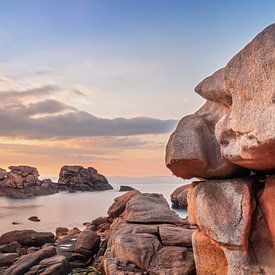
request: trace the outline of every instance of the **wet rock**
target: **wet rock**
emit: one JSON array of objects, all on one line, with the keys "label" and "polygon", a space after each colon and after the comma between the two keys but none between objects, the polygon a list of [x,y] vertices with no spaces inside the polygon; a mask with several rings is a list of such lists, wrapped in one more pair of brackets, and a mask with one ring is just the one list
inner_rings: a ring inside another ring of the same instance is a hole
[{"label": "wet rock", "polygon": [[55,256],[41,260],[38,265],[33,266],[26,274],[27,275],[34,275],[38,274],[51,275],[67,275],[69,270],[69,264],[67,260],[64,256],[59,255],[55,255]]},{"label": "wet rock", "polygon": [[67,235],[69,231],[69,229],[65,227],[57,227],[55,231],[56,238],[58,239],[63,237]]},{"label": "wet rock", "polygon": [[124,219],[128,222],[139,223],[175,223],[175,224],[184,222],[176,213],[171,210],[167,202],[162,195],[158,194],[139,194],[130,199],[123,214]]},{"label": "wet rock", "polygon": [[54,241],[54,235],[50,232],[37,232],[33,230],[15,230],[2,234],[0,237],[0,244],[7,244],[13,242],[17,242],[25,246],[41,246],[46,243],[53,243]]},{"label": "wet rock", "polygon": [[62,167],[59,174],[58,187],[61,190],[87,191],[96,191],[109,190],[114,188],[110,185],[105,177],[97,172],[97,170],[92,167],[85,168],[81,166],[67,166],[67,165]]},{"label": "wet rock", "polygon": [[36,252],[25,255],[21,257],[7,269],[4,273],[4,275],[9,275],[26,274],[29,270],[32,267],[38,264],[41,260],[54,256],[56,253],[54,247],[49,247],[38,250],[37,252]]},{"label": "wet rock", "polygon": [[82,231],[78,236],[76,244],[75,249],[76,252],[84,255],[88,257],[90,257],[94,255],[97,251],[99,247],[100,242],[100,238],[99,237],[94,231],[87,229],[86,229]]},{"label": "wet rock", "polygon": [[70,228],[67,235],[70,236],[76,236],[82,231],[80,230],[76,227],[75,227],[71,229]]},{"label": "wet rock", "polygon": [[40,219],[36,216],[32,216],[27,219],[34,222],[40,222]]},{"label": "wet rock", "polygon": [[0,245],[0,252],[5,253],[13,253],[17,252],[17,249],[21,248],[21,244],[15,241],[16,242],[11,242],[6,244]]}]

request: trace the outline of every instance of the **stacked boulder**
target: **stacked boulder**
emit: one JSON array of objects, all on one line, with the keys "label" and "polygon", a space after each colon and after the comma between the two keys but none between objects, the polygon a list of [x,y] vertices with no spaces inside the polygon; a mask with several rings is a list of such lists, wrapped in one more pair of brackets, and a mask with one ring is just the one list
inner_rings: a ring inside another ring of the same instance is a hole
[{"label": "stacked boulder", "polygon": [[245,274],[275,274],[275,174],[275,109],[275,23],[260,33],[223,68],[201,82],[194,90],[208,101],[199,111],[182,119],[168,141],[166,152],[166,165],[175,175],[186,179],[196,177],[201,179],[190,186],[187,197],[188,203],[188,216],[190,224],[198,226],[192,238],[196,270],[198,275],[211,274],[228,274],[232,275]]},{"label": "stacked boulder", "polygon": [[72,192],[75,191],[97,191],[108,190],[113,189],[111,185],[107,181],[106,177],[98,173],[96,169],[92,167],[85,168],[81,166],[70,166],[66,165],[61,168],[57,185],[59,190],[68,190]]},{"label": "stacked boulder", "polygon": [[38,180],[39,175],[38,171],[35,167],[25,166],[9,166],[10,172],[6,172],[4,169],[0,169],[0,196],[8,196],[12,197],[21,198],[42,195],[46,195],[53,194],[57,192],[57,190],[53,182],[49,179]]}]

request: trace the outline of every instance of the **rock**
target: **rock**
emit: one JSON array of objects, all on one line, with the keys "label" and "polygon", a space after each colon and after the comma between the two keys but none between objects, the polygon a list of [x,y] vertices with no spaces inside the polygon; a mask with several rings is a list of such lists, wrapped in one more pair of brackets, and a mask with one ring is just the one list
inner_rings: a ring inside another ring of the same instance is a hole
[{"label": "rock", "polygon": [[177,226],[169,225],[164,224],[159,226],[159,234],[163,245],[172,246],[192,246],[192,235],[194,231],[194,230],[183,228]]},{"label": "rock", "polygon": [[65,227],[57,227],[55,231],[56,238],[58,239],[63,237],[67,235],[69,231],[69,229]]},{"label": "rock", "polygon": [[56,254],[55,249],[54,247],[48,247],[39,250],[36,252],[25,255],[21,257],[7,269],[4,273],[4,275],[9,275],[26,274],[30,269],[32,267],[36,265],[42,260],[53,256]]},{"label": "rock", "polygon": [[275,175],[274,175],[270,177],[265,181],[265,188],[260,198],[260,207],[263,212],[264,218],[267,223],[268,229],[271,235],[272,242],[275,243],[275,218],[274,220],[275,214]]},{"label": "rock", "polygon": [[226,245],[239,246],[248,249],[248,238],[250,233],[251,221],[255,206],[255,202],[253,199],[252,185],[256,184],[253,179],[249,178],[244,179],[220,180],[214,180],[203,182],[198,182],[191,185],[188,197],[188,217],[191,224],[197,224],[202,232],[207,236],[219,243]]},{"label": "rock", "polygon": [[138,194],[130,199],[127,204],[125,210],[123,214],[124,219],[128,222],[137,223],[172,223],[176,224],[185,222],[175,213],[171,210],[167,202],[162,195],[158,194]]},{"label": "rock", "polygon": [[69,230],[67,235],[70,236],[77,236],[81,231],[76,227],[73,228]]},{"label": "rock", "polygon": [[99,247],[100,242],[100,238],[99,237],[94,231],[87,229],[85,229],[78,235],[75,250],[76,252],[84,255],[88,257],[90,257],[94,255],[97,251]]},{"label": "rock", "polygon": [[188,189],[190,186],[190,184],[186,184],[186,185],[181,186],[175,189],[171,195],[172,208],[186,208],[187,206],[187,197]]},{"label": "rock", "polygon": [[64,256],[60,255],[55,255],[55,256],[41,260],[38,265],[33,266],[26,274],[27,275],[34,275],[38,274],[49,275],[67,275],[69,271],[69,265],[67,260]]},{"label": "rock", "polygon": [[120,186],[119,192],[125,192],[133,190],[135,190],[135,188],[128,186],[122,186],[124,185]]},{"label": "rock", "polygon": [[32,216],[28,218],[28,220],[36,222],[40,222],[40,219],[36,216]]},{"label": "rock", "polygon": [[0,168],[0,180],[6,179],[5,178],[7,173],[5,169]]},{"label": "rock", "polygon": [[67,166],[67,165],[62,167],[59,174],[58,187],[60,190],[81,191],[96,191],[109,190],[114,188],[110,185],[105,177],[97,172],[97,170],[91,167],[85,168],[81,166]]},{"label": "rock", "polygon": [[125,275],[123,274],[132,275],[140,275],[147,274],[142,271],[142,270],[137,268],[133,263],[127,261],[119,260],[115,258],[109,258],[104,260],[104,270],[106,274],[107,275]]},{"label": "rock", "polygon": [[56,187],[50,179],[39,180],[38,178],[39,174],[37,169],[35,167],[25,166],[9,166],[10,172],[6,173],[2,172],[2,178],[0,181],[0,196],[7,196],[15,198],[26,198],[34,196],[45,195],[53,194],[57,192]]},{"label": "rock", "polygon": [[127,202],[133,197],[138,194],[140,194],[140,192],[136,190],[132,190],[116,198],[115,199],[114,203],[112,204],[108,210],[108,216],[112,219],[118,217],[124,212]]},{"label": "rock", "polygon": [[232,164],[224,159],[221,154],[220,147],[214,133],[216,123],[226,114],[227,108],[223,105],[208,101],[201,109],[194,114],[184,117],[179,123],[175,131],[171,136],[168,142],[166,150],[166,166],[177,176],[185,179],[189,179],[195,177],[210,179],[217,178],[236,177],[244,174],[244,170],[237,166]]},{"label": "rock", "polygon": [[37,232],[33,230],[15,230],[13,231],[7,232],[0,236],[0,245],[5,244],[7,244],[13,242],[17,242],[24,246],[40,246],[46,243],[53,243],[54,241],[54,235],[50,232]]},{"label": "rock", "polygon": [[113,252],[116,258],[123,260],[129,261],[133,263],[141,269],[148,269],[149,267],[150,261],[155,252],[159,249],[160,243],[156,236],[149,234],[144,233],[142,234],[122,234],[117,236],[114,240],[113,248]]},{"label": "rock", "polygon": [[57,240],[56,245],[56,251],[58,255],[61,255],[65,257],[71,262],[72,259],[74,254],[75,254],[75,249],[77,238],[74,236],[64,236],[66,237]]},{"label": "rock", "polygon": [[196,230],[193,236],[193,241],[194,257],[196,265],[196,275],[203,275],[208,274],[227,275],[228,273],[228,265],[227,260],[224,253],[222,249],[217,246],[214,242],[202,233]]},{"label": "rock", "polygon": [[150,274],[161,274],[186,275],[193,274],[195,269],[193,255],[193,253],[187,249],[183,247],[170,246],[166,246],[158,250],[151,260],[149,270]]},{"label": "rock", "polygon": [[10,266],[15,261],[18,259],[19,255],[18,253],[0,253],[0,267],[6,266]]},{"label": "rock", "polygon": [[275,34],[275,24],[272,24],[255,37],[249,44],[230,60],[226,67],[220,70],[200,83],[196,90],[199,94],[208,99],[216,102],[227,103],[228,109],[223,117],[217,122],[215,134],[220,145],[222,154],[224,158],[231,162],[250,169],[264,171],[275,170],[275,145],[274,136],[275,130],[274,115],[275,117],[274,98],[275,66],[274,59],[275,48],[274,44]]},{"label": "rock", "polygon": [[13,253],[17,252],[17,249],[21,248],[21,244],[15,241],[16,242],[12,242],[5,244],[1,245],[0,248],[0,252],[5,253]]}]

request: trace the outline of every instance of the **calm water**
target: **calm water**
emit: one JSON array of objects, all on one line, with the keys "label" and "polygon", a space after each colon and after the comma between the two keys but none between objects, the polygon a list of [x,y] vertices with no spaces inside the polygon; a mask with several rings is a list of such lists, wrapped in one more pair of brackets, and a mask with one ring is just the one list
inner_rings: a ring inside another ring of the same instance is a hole
[{"label": "calm water", "polygon": [[[170,193],[179,186],[190,182],[173,177],[130,178],[116,177],[108,179],[114,188],[114,190],[97,192],[59,193],[53,195],[37,197],[28,199],[11,199],[0,197],[0,234],[11,230],[20,229],[30,229],[48,231],[54,231],[57,226],[64,226],[69,228],[76,227],[82,228],[82,222],[91,221],[97,217],[106,215],[107,209],[112,203],[114,198],[124,193],[118,191],[120,185],[126,185],[131,186],[142,192],[155,193],[162,193],[170,204]],[[38,216],[42,222],[32,222],[27,220],[31,216]],[[177,212],[182,216],[186,215],[185,210]],[[13,225],[12,222],[18,222],[18,225]]]}]

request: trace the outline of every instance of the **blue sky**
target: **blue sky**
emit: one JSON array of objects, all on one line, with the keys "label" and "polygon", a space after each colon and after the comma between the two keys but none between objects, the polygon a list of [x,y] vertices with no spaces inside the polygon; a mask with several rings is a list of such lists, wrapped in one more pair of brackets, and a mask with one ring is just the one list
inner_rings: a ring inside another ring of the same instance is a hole
[{"label": "blue sky", "polygon": [[[230,1],[138,0],[40,0],[13,0],[0,2],[0,91],[6,93],[13,92],[11,96],[4,96],[5,100],[12,100],[21,104],[24,108],[37,103],[44,108],[60,108],[61,113],[77,109],[78,115],[72,119],[80,120],[107,119],[107,121],[100,120],[100,129],[110,122],[113,130],[118,125],[124,129],[121,120],[110,120],[118,117],[126,119],[125,123],[134,129],[141,129],[140,136],[132,138],[125,133],[118,143],[119,151],[123,145],[128,149],[130,144],[141,145],[140,151],[135,153],[140,156],[149,150],[144,143],[156,142],[159,146],[159,156],[152,155],[151,161],[163,162],[163,149],[169,133],[181,117],[196,110],[204,102],[194,91],[194,87],[204,78],[224,65],[262,29],[274,22],[275,2],[255,0]],[[30,142],[30,137],[34,131],[28,126],[28,134],[23,135],[14,129],[10,131],[13,145],[20,143],[34,144],[41,137],[35,132]],[[127,119],[141,116],[155,118],[147,121],[142,129],[143,122]],[[43,139],[56,136],[60,126],[56,127]],[[93,132],[87,134],[85,130],[85,138],[94,139]],[[0,160],[0,165],[17,158]],[[157,126],[150,131],[148,126],[155,122]],[[114,144],[109,155],[116,155]],[[33,89],[38,89],[39,96],[34,96]],[[79,153],[75,161],[82,162]],[[89,158],[99,157],[91,152]],[[76,138],[74,132],[73,137],[66,137],[67,144],[69,138]],[[8,131],[3,138],[9,138]],[[65,139],[63,134],[57,138]],[[47,156],[47,161],[51,160],[51,156]],[[133,159],[133,167],[137,163]],[[23,155],[27,153],[22,149]],[[89,162],[83,159],[83,163]],[[104,149],[106,154],[106,143]]]}]

